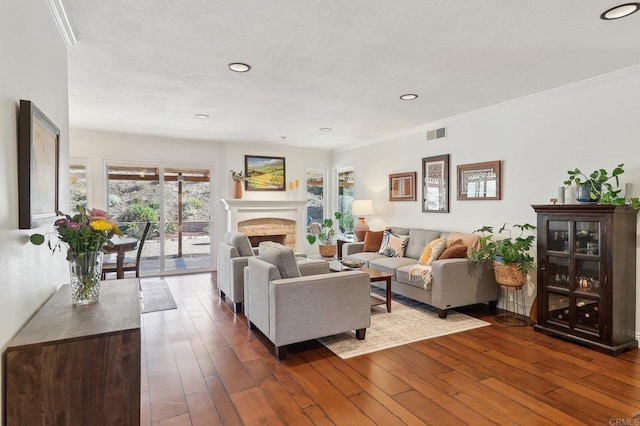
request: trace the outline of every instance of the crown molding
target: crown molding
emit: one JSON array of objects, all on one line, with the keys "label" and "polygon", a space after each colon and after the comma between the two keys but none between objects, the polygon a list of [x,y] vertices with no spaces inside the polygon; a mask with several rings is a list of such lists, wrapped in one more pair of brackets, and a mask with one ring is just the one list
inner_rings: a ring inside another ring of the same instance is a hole
[{"label": "crown molding", "polygon": [[68,48],[74,46],[77,42],[76,38],[67,16],[62,0],[47,0],[47,1],[55,22],[61,35],[63,40]]}]

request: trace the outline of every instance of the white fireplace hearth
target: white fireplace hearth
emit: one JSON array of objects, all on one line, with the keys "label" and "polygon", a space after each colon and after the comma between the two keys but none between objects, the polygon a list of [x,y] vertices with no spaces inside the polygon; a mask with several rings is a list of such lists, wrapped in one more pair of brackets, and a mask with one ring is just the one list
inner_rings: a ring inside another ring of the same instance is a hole
[{"label": "white fireplace hearth", "polygon": [[[291,223],[294,234],[284,237],[288,246],[298,252],[303,251],[303,243],[306,232],[306,220],[305,215],[307,200],[257,200],[235,199],[220,199],[226,211],[226,232],[239,231],[239,224],[248,235],[252,234],[258,237],[268,236],[271,231],[274,237],[283,238],[283,223]],[[272,231],[268,230],[270,221],[268,219],[272,220]],[[254,225],[260,223],[259,227]]]}]

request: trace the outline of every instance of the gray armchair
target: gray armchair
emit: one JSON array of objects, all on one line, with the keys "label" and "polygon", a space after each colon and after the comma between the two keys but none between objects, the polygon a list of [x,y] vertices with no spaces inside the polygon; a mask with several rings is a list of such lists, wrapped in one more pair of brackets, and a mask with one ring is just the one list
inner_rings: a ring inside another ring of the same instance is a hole
[{"label": "gray armchair", "polygon": [[[356,338],[361,340],[365,338],[366,328],[370,327],[370,279],[367,273],[359,271],[329,273],[328,262],[309,261],[297,263],[293,251],[288,247],[275,243],[261,243],[258,257],[249,257],[246,270],[245,312],[250,328],[258,328],[275,346],[275,356],[279,359],[285,358],[287,345],[352,330],[356,330]],[[304,275],[309,272],[314,275]]]},{"label": "gray armchair", "polygon": [[237,313],[241,311],[244,298],[244,268],[247,264],[249,258],[255,256],[255,252],[250,243],[249,239],[245,234],[238,232],[229,232],[225,234],[225,241],[220,243],[217,254],[217,269],[218,267],[217,279],[221,300],[228,298],[233,305],[233,310]]}]

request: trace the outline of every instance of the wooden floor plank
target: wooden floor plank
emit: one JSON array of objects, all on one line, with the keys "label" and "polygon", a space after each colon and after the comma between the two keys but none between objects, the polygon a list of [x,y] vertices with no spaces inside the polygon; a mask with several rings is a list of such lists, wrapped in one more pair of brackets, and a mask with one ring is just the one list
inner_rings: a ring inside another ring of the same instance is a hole
[{"label": "wooden floor plank", "polygon": [[276,413],[266,399],[260,389],[256,388],[250,388],[230,395],[233,402],[244,424],[249,425],[280,425],[282,424]]},{"label": "wooden floor plank", "polygon": [[474,306],[461,309],[466,314],[490,322],[491,326],[423,341],[343,360],[315,341],[292,346],[289,357],[282,362],[273,357],[265,337],[247,328],[245,315],[234,313],[231,305],[220,300],[214,274],[194,274],[166,277],[178,309],[142,314],[141,425],[212,425],[294,424],[298,425],[371,424],[391,425],[448,424],[611,424],[617,420],[631,422],[640,409],[640,353],[636,348],[614,357],[535,331],[530,327],[508,327],[495,322],[494,315],[484,306]]}]

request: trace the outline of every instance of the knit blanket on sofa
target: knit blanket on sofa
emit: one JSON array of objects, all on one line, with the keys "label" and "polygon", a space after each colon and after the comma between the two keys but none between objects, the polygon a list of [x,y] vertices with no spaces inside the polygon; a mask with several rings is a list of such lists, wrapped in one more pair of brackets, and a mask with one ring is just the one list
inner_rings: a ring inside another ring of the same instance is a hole
[{"label": "knit blanket on sofa", "polygon": [[419,263],[412,266],[410,273],[410,279],[413,281],[417,281],[421,280],[423,284],[423,288],[426,290],[430,290],[432,282],[432,265],[424,265]]}]

